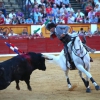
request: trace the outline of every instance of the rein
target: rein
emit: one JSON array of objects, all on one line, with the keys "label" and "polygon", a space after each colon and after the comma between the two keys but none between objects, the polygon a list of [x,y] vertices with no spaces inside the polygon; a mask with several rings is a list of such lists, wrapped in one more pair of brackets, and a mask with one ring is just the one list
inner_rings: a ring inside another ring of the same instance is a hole
[{"label": "rein", "polygon": [[[73,52],[76,56],[80,57],[82,60],[83,62],[85,67],[85,64],[83,60],[84,57],[87,54],[87,50],[86,53],[81,57],[76,54],[78,50],[80,50],[81,52],[82,49],[80,44],[80,49],[75,49],[75,46],[74,43],[77,36],[73,38],[73,40],[72,40],[72,45],[71,48]],[[74,47],[74,50],[72,49],[72,47]],[[74,50],[76,50],[74,51]],[[76,52],[76,53],[75,53]]]}]

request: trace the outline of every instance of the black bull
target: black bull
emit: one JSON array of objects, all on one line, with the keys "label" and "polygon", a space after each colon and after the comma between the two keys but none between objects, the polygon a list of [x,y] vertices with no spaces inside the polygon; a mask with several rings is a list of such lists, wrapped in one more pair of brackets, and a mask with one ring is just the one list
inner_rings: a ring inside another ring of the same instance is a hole
[{"label": "black bull", "polygon": [[32,89],[30,85],[30,76],[32,72],[36,69],[42,70],[45,71],[46,69],[45,63],[45,59],[51,60],[45,57],[40,53],[29,52],[26,54],[18,55],[10,59],[0,63],[0,90],[6,89],[10,84],[13,81],[17,82],[16,83],[16,89],[20,90],[19,84],[19,80],[25,81],[27,85],[27,87],[29,90],[33,90]]}]

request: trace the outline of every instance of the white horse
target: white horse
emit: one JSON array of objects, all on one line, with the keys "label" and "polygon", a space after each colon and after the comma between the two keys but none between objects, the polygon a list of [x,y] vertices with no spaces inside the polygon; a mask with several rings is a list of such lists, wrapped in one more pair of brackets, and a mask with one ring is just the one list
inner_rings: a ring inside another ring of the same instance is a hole
[{"label": "white horse", "polygon": [[[91,92],[89,84],[89,80],[87,79],[90,79],[95,87],[96,90],[99,90],[100,88],[99,86],[95,81],[89,71],[90,71],[90,58],[89,54],[84,47],[79,37],[76,33],[74,34],[73,32],[73,39],[68,45],[70,53],[70,55],[76,67],[79,71],[79,74],[84,83],[86,87],[86,92],[89,92],[87,93]],[[52,59],[53,59],[53,61],[60,65],[60,66],[65,73],[66,77],[69,90],[73,89],[71,88],[75,88],[76,87],[72,87],[72,86],[69,79],[68,75],[69,69],[66,65],[66,59],[64,54],[64,50],[62,50],[58,56],[47,54],[45,55],[48,57]],[[82,74],[83,72],[86,76],[86,80],[83,78]]]}]

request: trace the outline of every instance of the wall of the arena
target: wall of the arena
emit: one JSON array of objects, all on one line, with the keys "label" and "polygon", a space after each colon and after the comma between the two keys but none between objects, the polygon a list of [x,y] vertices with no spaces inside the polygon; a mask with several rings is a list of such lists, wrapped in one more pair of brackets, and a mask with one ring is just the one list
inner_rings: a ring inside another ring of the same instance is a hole
[{"label": "wall of the arena", "polygon": [[[17,38],[13,39],[1,39],[0,42],[0,54],[13,54],[14,52],[7,47],[4,42],[13,43],[15,45],[21,50],[25,52],[33,51],[34,52],[43,52],[41,53],[45,52],[43,53],[48,52],[59,52],[63,49],[63,45],[57,38],[53,40],[52,40],[49,38],[35,38],[37,39],[31,38],[33,39],[26,38],[22,39],[24,38],[16,39]],[[87,37],[87,45],[91,47],[92,48],[94,48],[98,50],[99,52],[100,50],[100,36],[95,36],[91,37]]]},{"label": "wall of the arena", "polygon": [[[23,29],[26,28],[27,29],[29,34],[33,34],[33,30],[35,30],[41,25],[34,25],[26,24],[22,24],[20,25],[4,25],[0,26],[1,29],[2,27],[2,29],[7,31],[8,34],[12,28],[13,32],[14,30],[14,33],[21,34]],[[100,29],[100,24],[66,24],[69,25],[71,27],[69,31],[70,32],[72,32],[74,30],[75,31],[79,31],[80,29],[81,28],[82,28],[86,31],[89,29],[93,30],[94,29],[97,27],[99,27]],[[44,26],[41,30],[41,32],[42,32],[44,37],[49,37],[50,32],[47,30],[46,29]],[[34,26],[35,26],[35,27],[34,28]],[[92,27],[91,28],[91,26],[92,26]]]}]

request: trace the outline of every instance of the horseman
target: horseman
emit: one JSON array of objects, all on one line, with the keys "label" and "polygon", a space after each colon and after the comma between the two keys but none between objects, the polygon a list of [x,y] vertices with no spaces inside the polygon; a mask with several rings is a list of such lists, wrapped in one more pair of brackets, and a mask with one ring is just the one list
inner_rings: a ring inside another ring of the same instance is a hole
[{"label": "horseman", "polygon": [[[64,45],[64,52],[66,60],[66,66],[71,69],[73,69],[73,66],[70,65],[71,61],[72,63],[70,55],[68,51],[68,46],[67,45],[71,40],[72,36],[71,38],[72,35],[68,33],[68,30],[71,28],[67,25],[57,25],[53,23],[52,24],[51,22],[47,24],[46,27],[47,30],[50,31],[50,38],[54,38],[57,37]],[[91,51],[94,52],[92,51],[96,52],[92,49],[90,50],[89,48],[90,53]],[[69,64],[69,62],[70,62],[70,63]]]}]

